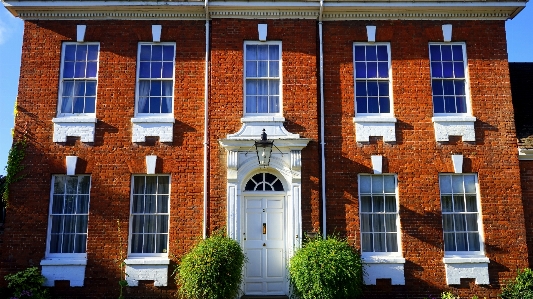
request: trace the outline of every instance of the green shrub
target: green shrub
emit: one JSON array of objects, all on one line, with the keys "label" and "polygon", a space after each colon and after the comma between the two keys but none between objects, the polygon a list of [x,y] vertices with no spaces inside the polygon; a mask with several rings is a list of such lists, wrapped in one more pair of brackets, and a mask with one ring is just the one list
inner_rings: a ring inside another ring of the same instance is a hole
[{"label": "green shrub", "polygon": [[206,239],[201,241],[187,254],[183,258],[179,266],[176,278],[176,282],[179,288],[178,295],[184,298],[193,299],[224,299],[233,298],[238,294],[240,285],[242,281],[242,270],[245,260],[244,254],[238,242],[229,238],[219,232]]},{"label": "green shrub", "polygon": [[4,278],[8,283],[8,289],[12,292],[13,296],[12,298],[25,298],[46,299],[50,297],[46,288],[42,286],[45,280],[45,277],[41,275],[39,269],[36,267],[31,267],[13,274],[6,275]]},{"label": "green shrub", "polygon": [[358,252],[345,241],[335,238],[321,239],[323,238],[316,238],[307,242],[301,249],[297,250],[295,254],[290,260],[289,271],[290,282],[295,296],[304,299],[329,299],[358,298],[362,296],[363,278],[363,271],[361,258]]},{"label": "green shrub", "polygon": [[506,286],[504,287],[500,296],[503,299],[533,299],[533,271],[528,268],[521,271],[519,269],[516,279],[513,281],[508,282]]}]

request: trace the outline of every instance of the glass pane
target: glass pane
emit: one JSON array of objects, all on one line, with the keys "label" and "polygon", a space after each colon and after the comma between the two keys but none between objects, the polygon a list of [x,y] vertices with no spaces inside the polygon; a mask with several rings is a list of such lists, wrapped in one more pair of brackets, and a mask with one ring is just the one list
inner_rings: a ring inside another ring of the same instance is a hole
[{"label": "glass pane", "polygon": [[476,194],[475,175],[464,175],[464,179],[465,191],[467,193],[471,193]]},{"label": "glass pane", "polygon": [[386,196],[385,199],[385,212],[396,212],[397,210],[397,208],[395,196]]},{"label": "glass pane", "polygon": [[378,65],[378,77],[381,78],[388,78],[388,62],[379,62]]},{"label": "glass pane", "polygon": [[273,189],[271,185],[267,183],[265,183],[263,184],[264,188],[264,191],[273,191]]},{"label": "glass pane", "polygon": [[454,65],[454,77],[457,78],[464,78],[465,76],[464,67],[463,62],[456,62],[452,65]]},{"label": "glass pane", "polygon": [[151,60],[154,61],[162,61],[163,55],[163,46],[161,45],[152,45],[152,53]]},{"label": "glass pane", "polygon": [[269,113],[279,113],[279,97],[277,96],[270,96],[269,99]]},{"label": "glass pane", "polygon": [[172,96],[173,94],[173,82],[168,80],[164,81],[161,81],[161,95],[164,96]]},{"label": "glass pane", "polygon": [[63,212],[64,203],[64,199],[63,195],[55,195],[53,196],[52,209],[52,213],[55,214],[62,214]]},{"label": "glass pane", "polygon": [[74,238],[74,253],[85,253],[86,251],[86,242],[87,236],[84,234],[76,234]]},{"label": "glass pane", "polygon": [[367,214],[361,214],[361,232],[372,232],[372,228],[371,217],[373,215]]},{"label": "glass pane", "polygon": [[247,61],[246,64],[246,77],[257,77],[258,71],[258,65],[256,61]]},{"label": "glass pane", "polygon": [[443,77],[442,66],[441,62],[432,62],[431,65],[431,76],[434,78],[441,78]]},{"label": "glass pane", "polygon": [[453,45],[452,48],[453,56],[453,60],[456,61],[463,61],[463,56],[462,45]]},{"label": "glass pane", "polygon": [[374,251],[377,252],[386,252],[385,235],[384,233],[380,233],[378,234],[374,234]]},{"label": "glass pane", "polygon": [[398,252],[398,248],[397,235],[396,233],[389,233],[391,234],[386,234],[386,240],[387,252]]},{"label": "glass pane", "polygon": [[132,213],[144,213],[144,195],[133,195],[132,208]]},{"label": "glass pane", "polygon": [[151,46],[149,45],[141,45],[140,49],[140,61],[150,61],[151,55]]},{"label": "glass pane", "polygon": [[452,61],[452,55],[451,46],[449,45],[441,45],[442,57],[442,61]]},{"label": "glass pane", "polygon": [[360,192],[363,193],[371,193],[371,177],[366,175],[362,176],[359,177],[359,184]]},{"label": "glass pane", "polygon": [[90,182],[90,176],[81,176],[79,180],[79,184],[78,189],[79,187],[78,193],[81,194],[89,194]]},{"label": "glass pane", "polygon": [[464,97],[456,97],[456,101],[457,113],[465,113],[467,112],[466,103],[466,98]]},{"label": "glass pane", "polygon": [[455,234],[453,233],[444,233],[444,250],[447,251],[456,251],[455,236]]},{"label": "glass pane", "polygon": [[435,96],[433,97],[434,113],[443,113],[445,112],[444,103],[444,98],[442,97]]},{"label": "glass pane", "polygon": [[383,193],[383,176],[378,175],[376,176],[372,176],[372,193]]},{"label": "glass pane", "polygon": [[379,195],[380,196],[374,196],[372,197],[373,201],[373,212],[384,212],[384,200],[383,196]]},{"label": "glass pane", "polygon": [[355,88],[356,96],[366,96],[367,94],[366,87],[366,83],[362,81],[359,81],[355,83]]},{"label": "glass pane", "polygon": [[156,191],[157,185],[157,177],[155,176],[147,176],[146,179],[146,188],[145,193],[148,194],[156,194],[157,190]]},{"label": "glass pane", "polygon": [[464,193],[463,182],[463,176],[459,176],[455,175],[457,176],[452,176],[452,189],[454,193]]},{"label": "glass pane", "polygon": [[281,181],[279,180],[277,180],[273,185],[274,191],[284,191],[283,185]]},{"label": "glass pane", "polygon": [[143,236],[143,253],[155,253],[155,234],[146,234],[144,235]]},{"label": "glass pane", "polygon": [[457,232],[462,232],[466,231],[466,221],[465,216],[467,215],[461,214],[454,214],[454,218],[455,230]]},{"label": "glass pane", "polygon": [[368,81],[367,84],[367,90],[368,96],[377,96],[379,95],[378,88],[378,82],[376,81]]},{"label": "glass pane", "polygon": [[150,98],[149,99],[149,113],[160,113],[161,111],[161,98],[159,97],[152,97]]},{"label": "glass pane", "polygon": [[370,196],[361,196],[361,212],[372,212],[372,197]]},{"label": "glass pane", "polygon": [[155,213],[156,211],[156,195],[146,195],[145,198],[145,209],[144,213]]},{"label": "glass pane", "polygon": [[173,74],[174,68],[173,62],[164,62],[162,65],[162,78],[173,78]]},{"label": "glass pane", "polygon": [[63,69],[63,78],[74,78],[74,62],[64,62]]},{"label": "glass pane", "polygon": [[162,97],[161,100],[161,113],[171,113],[172,105],[172,98],[170,97]]},{"label": "glass pane", "polygon": [[136,194],[143,194],[144,192],[144,187],[145,177],[143,176],[134,176],[134,188],[133,193]]},{"label": "glass pane", "polygon": [[432,91],[433,95],[443,95],[444,93],[443,83],[442,80],[433,80],[432,83]]},{"label": "glass pane", "polygon": [[273,175],[269,173],[265,173],[264,180],[269,183],[275,182],[273,181],[277,179],[276,176]]},{"label": "glass pane", "polygon": [[440,45],[430,45],[430,53],[431,61],[440,61],[441,59],[440,49]]},{"label": "glass pane", "polygon": [[377,63],[375,62],[368,62],[367,65],[367,78],[377,78]]},{"label": "glass pane", "polygon": [[255,187],[256,184],[251,180],[249,180],[246,185],[245,188],[246,191],[253,191]]},{"label": "glass pane", "polygon": [[364,61],[365,59],[365,47],[363,46],[354,46],[354,51],[355,61]]},{"label": "glass pane", "polygon": [[385,228],[386,232],[397,232],[397,228],[396,223],[397,215],[395,214],[385,214]]},{"label": "glass pane", "polygon": [[257,108],[257,112],[260,113],[269,113],[268,106],[268,101],[269,97],[267,96],[261,96],[256,98],[258,103]]},{"label": "glass pane", "polygon": [[379,96],[383,97],[384,96],[388,96],[389,94],[389,83],[387,82],[379,82],[378,85],[379,93],[378,91]]},{"label": "glass pane", "polygon": [[85,60],[81,62],[75,62],[74,67],[74,77],[77,78],[85,78],[86,64]]},{"label": "glass pane", "polygon": [[373,227],[373,231],[376,232],[384,232],[385,230],[385,223],[384,225],[385,219],[383,214],[373,214],[372,217]]},{"label": "glass pane", "polygon": [[52,220],[51,231],[52,234],[57,233],[62,233],[63,231],[63,217],[65,216],[52,216]]},{"label": "glass pane", "polygon": [[362,241],[361,239],[362,251],[365,252],[372,252],[373,250],[373,237],[371,233],[363,233],[362,236]]},{"label": "glass pane", "polygon": [[253,96],[247,96],[246,99],[246,112],[249,113],[257,113],[257,97]]},{"label": "glass pane", "polygon": [[468,244],[467,233],[456,233],[456,241],[457,251],[468,251]]},{"label": "glass pane", "polygon": [[384,180],[384,192],[387,193],[395,193],[395,177],[391,175],[386,175],[388,176],[383,176]]},{"label": "glass pane", "polygon": [[172,45],[167,45],[163,46],[163,60],[166,61],[170,61],[170,62],[174,61],[174,55],[175,51],[174,50],[174,46]]},{"label": "glass pane", "polygon": [[75,213],[76,201],[76,195],[66,195],[65,198],[64,214],[73,214]]},{"label": "glass pane", "polygon": [[76,233],[82,233],[86,234],[87,233],[88,217],[89,216],[83,215],[81,216],[75,216],[76,218]]},{"label": "glass pane", "polygon": [[75,59],[75,57],[76,45],[66,45],[65,47],[64,56],[64,60],[67,61],[74,61]]},{"label": "glass pane", "polygon": [[144,231],[144,216],[142,215],[133,215],[132,220],[132,233],[143,233]]},{"label": "glass pane", "polygon": [[160,194],[169,194],[169,183],[170,177],[168,176],[159,176],[157,177],[158,181],[158,188],[157,193]]},{"label": "glass pane", "polygon": [[168,236],[168,235],[163,234],[159,234],[157,235],[156,236],[156,253],[166,253],[168,252],[167,248],[168,240],[167,242]]},{"label": "glass pane", "polygon": [[249,60],[256,60],[257,58],[257,45],[247,45],[246,48],[246,59]]},{"label": "glass pane", "polygon": [[66,215],[68,216],[64,216],[64,233],[75,233],[76,221],[76,216]]},{"label": "glass pane", "polygon": [[165,215],[160,215],[155,217],[157,217],[157,228],[156,232],[159,233],[165,233],[165,234],[169,232],[169,226],[168,228],[169,220],[169,216]]},{"label": "glass pane", "polygon": [[378,61],[387,61],[388,63],[388,59],[387,46],[383,45],[379,46],[377,46],[377,57]]},{"label": "glass pane", "polygon": [[257,48],[257,59],[260,60],[268,60],[268,45],[258,45]]},{"label": "glass pane", "polygon": [[89,78],[95,78],[97,74],[97,62],[88,62],[87,65],[86,77]]},{"label": "glass pane", "polygon": [[167,195],[161,195],[157,196],[157,198],[158,202],[157,203],[157,213],[168,213],[169,200],[169,196]]},{"label": "glass pane", "polygon": [[451,62],[443,62],[442,65],[443,73],[443,77],[446,78],[453,78],[453,63]]},{"label": "glass pane", "polygon": [[368,113],[367,102],[367,98],[366,96],[364,97],[357,97],[356,100],[356,105],[357,113]]},{"label": "glass pane", "polygon": [[61,239],[59,235],[57,234],[51,234],[50,243],[50,253],[60,253],[61,243],[60,244]]},{"label": "glass pane", "polygon": [[76,50],[76,61],[86,61],[87,59],[87,46],[85,45],[77,45]]},{"label": "glass pane", "polygon": [[77,176],[69,176],[67,177],[66,178],[66,194],[77,194],[77,190],[78,180]]},{"label": "glass pane", "polygon": [[366,63],[364,62],[356,62],[355,65],[356,70],[355,71],[356,78],[366,78]]},{"label": "glass pane", "polygon": [[443,228],[444,232],[454,232],[453,217],[453,215],[451,214],[444,214],[443,217]]},{"label": "glass pane", "polygon": [[97,45],[88,45],[88,50],[87,59],[91,61],[96,61],[98,58],[98,50],[99,46]]},{"label": "glass pane", "polygon": [[64,253],[74,253],[74,235],[72,234],[65,234],[61,237],[63,237],[61,252]]},{"label": "glass pane", "polygon": [[76,213],[79,214],[88,214],[89,202],[89,196],[87,195],[79,195],[78,198],[78,203],[76,209]]},{"label": "glass pane", "polygon": [[476,196],[467,196],[465,197],[466,201],[466,211],[469,212],[477,212],[477,200]]},{"label": "glass pane", "polygon": [[139,77],[142,78],[150,78],[150,70],[151,64],[148,62],[140,62],[139,65]]},{"label": "glass pane", "polygon": [[466,214],[466,231],[473,231],[477,232],[478,231],[477,218],[477,214]]},{"label": "glass pane", "polygon": [[157,222],[156,221],[158,216],[152,215],[145,215],[144,232],[147,233],[156,233]]},{"label": "glass pane", "polygon": [[161,78],[162,76],[162,62],[151,62],[151,66],[150,75],[151,78]]},{"label": "glass pane", "polygon": [[73,113],[83,113],[84,111],[84,98],[82,97],[78,98],[74,98],[73,107]]},{"label": "glass pane", "polygon": [[439,178],[439,185],[441,190],[441,194],[448,194],[452,193],[451,178],[451,176],[447,175],[441,175]]},{"label": "glass pane", "polygon": [[258,69],[258,76],[261,77],[268,77],[268,61],[260,61],[257,63]]},{"label": "glass pane", "polygon": [[131,241],[131,252],[134,253],[142,253],[143,241],[142,234],[132,234]]},{"label": "glass pane", "polygon": [[461,194],[461,196],[453,196],[454,206],[454,211],[457,212],[465,212],[465,207],[464,198]]},{"label": "glass pane", "polygon": [[477,233],[468,233],[469,249],[469,251],[480,251],[480,241],[479,234]]},{"label": "glass pane", "polygon": [[151,81],[150,84],[150,96],[161,96],[162,84],[162,82],[160,81]]},{"label": "glass pane", "polygon": [[443,196],[445,195],[441,196],[442,210],[444,212],[453,212],[453,208],[452,197],[450,196]]},{"label": "glass pane", "polygon": [[65,184],[65,176],[55,176],[54,179],[54,189],[53,194],[64,194],[65,190],[64,186]]},{"label": "glass pane", "polygon": [[272,61],[270,62],[269,63],[269,76],[272,77],[279,77],[279,62],[277,61]]},{"label": "glass pane", "polygon": [[377,61],[377,47],[375,46],[366,46],[366,60],[369,61]]}]

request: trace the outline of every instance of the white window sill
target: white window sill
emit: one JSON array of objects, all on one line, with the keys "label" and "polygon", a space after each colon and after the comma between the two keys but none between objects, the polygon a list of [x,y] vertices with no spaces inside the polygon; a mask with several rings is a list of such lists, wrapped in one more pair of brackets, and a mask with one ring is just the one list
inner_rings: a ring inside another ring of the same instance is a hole
[{"label": "white window sill", "polygon": [[364,255],[363,253],[362,260],[366,274],[364,277],[364,285],[376,285],[378,279],[390,279],[392,285],[405,285],[404,265],[406,261],[405,258],[398,255]]},{"label": "white window sill", "polygon": [[88,116],[65,116],[63,117],[57,117],[52,119],[53,124],[54,123],[94,123],[98,122],[96,117]]},{"label": "white window sill", "polygon": [[363,142],[367,143],[370,141],[370,137],[375,136],[381,136],[384,142],[396,142],[395,128],[396,118],[391,116],[363,116],[359,115],[354,117],[353,120],[355,126],[356,142]]},{"label": "white window sill", "polygon": [[135,117],[131,119],[132,124],[133,123],[175,123],[175,120],[173,116],[147,116],[145,117]]},{"label": "white window sill", "polygon": [[472,116],[468,115],[453,115],[441,116],[437,115],[432,118],[432,122],[434,123],[435,137],[437,142],[445,142],[449,141],[449,136],[461,136],[463,141],[475,142],[475,130],[474,125],[476,118]]},{"label": "white window sill", "polygon": [[85,271],[87,263],[87,259],[83,258],[48,258],[41,260],[42,271],[41,273],[46,279],[43,285],[51,287],[55,286],[55,281],[62,280],[60,281],[66,280],[70,282],[70,287],[81,287],[84,285]]},{"label": "white window sill", "polygon": [[246,116],[240,119],[242,123],[255,122],[284,122],[285,120],[285,118],[281,116],[277,116],[273,115],[271,116],[264,115],[260,116]]},{"label": "white window sill", "polygon": [[168,266],[170,262],[169,258],[155,257],[140,257],[136,258],[129,258],[124,260],[126,267],[125,271],[126,273],[126,279],[128,283],[128,286],[138,286],[138,281],[143,280],[154,281],[154,286],[167,286],[168,278]]},{"label": "white window sill", "polygon": [[476,284],[486,285],[490,284],[488,269],[488,264],[491,262],[488,258],[482,255],[467,255],[463,256],[457,255],[443,257],[443,262],[445,265],[447,285],[457,285],[461,284],[461,279],[475,279]]}]

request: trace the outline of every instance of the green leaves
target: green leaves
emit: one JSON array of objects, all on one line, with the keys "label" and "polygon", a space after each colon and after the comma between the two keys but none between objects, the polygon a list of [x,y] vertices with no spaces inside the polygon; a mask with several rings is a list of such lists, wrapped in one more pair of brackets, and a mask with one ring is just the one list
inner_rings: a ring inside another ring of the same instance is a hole
[{"label": "green leaves", "polygon": [[42,286],[46,278],[42,275],[37,267],[31,267],[13,274],[6,275],[4,278],[8,283],[8,288],[13,291],[13,296],[17,298],[21,297],[21,295],[37,299],[46,299],[50,298],[48,291],[45,287]]},{"label": "green leaves", "polygon": [[502,292],[499,296],[503,299],[533,299],[533,271],[527,267],[526,269],[519,271],[517,276],[515,280],[510,282],[503,288]]},{"label": "green leaves", "polygon": [[176,277],[176,281],[179,288],[178,294],[183,298],[196,299],[221,299],[234,298],[238,293],[242,278],[242,270],[245,260],[245,256],[238,242],[227,237],[220,233],[215,233],[213,236],[201,241],[187,254],[183,257]]},{"label": "green leaves", "polygon": [[296,296],[303,299],[330,299],[357,298],[362,296],[363,278],[363,270],[360,256],[346,241],[331,237],[325,240],[318,238],[310,241],[304,245],[304,247],[297,251],[290,261],[289,270],[290,281],[293,287]]},{"label": "green leaves", "polygon": [[23,177],[17,174],[25,168],[21,163],[25,156],[26,143],[25,139],[16,142],[14,142],[8,154],[7,164],[5,168],[6,172],[5,181],[2,187],[2,200],[3,204],[7,207],[8,203],[9,193],[9,188],[10,184],[14,183]]}]

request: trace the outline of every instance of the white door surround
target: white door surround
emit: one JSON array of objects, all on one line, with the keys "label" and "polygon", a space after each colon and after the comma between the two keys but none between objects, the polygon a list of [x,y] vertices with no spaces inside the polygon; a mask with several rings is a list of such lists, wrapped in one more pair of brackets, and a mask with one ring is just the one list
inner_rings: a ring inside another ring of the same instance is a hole
[{"label": "white door surround", "polygon": [[[270,122],[266,121],[256,122],[243,121],[243,127],[236,134],[228,135],[226,139],[219,140],[219,143],[227,150],[227,231],[229,237],[239,242],[244,249],[243,236],[245,198],[256,194],[269,198],[265,194],[284,196],[284,215],[285,221],[284,230],[285,256],[287,261],[293,254],[295,249],[300,247],[302,238],[301,193],[301,168],[302,164],[301,151],[311,139],[300,138],[298,134],[292,134],[284,129],[282,119]],[[246,183],[255,175],[264,172],[273,174],[283,183],[283,192],[275,191],[253,192],[245,191]],[[280,151],[273,149],[269,166],[264,168],[259,167],[254,145],[254,141],[259,140],[260,134],[264,128],[268,135],[268,139],[274,140],[274,144]],[[284,294],[289,294],[289,285],[285,275],[284,287]]]}]

